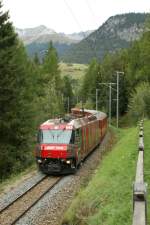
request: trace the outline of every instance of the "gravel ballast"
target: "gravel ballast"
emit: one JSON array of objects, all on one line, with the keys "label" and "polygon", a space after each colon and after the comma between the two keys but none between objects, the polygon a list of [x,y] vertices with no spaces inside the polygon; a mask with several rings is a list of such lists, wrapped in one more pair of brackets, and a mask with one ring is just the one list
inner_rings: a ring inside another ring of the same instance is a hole
[{"label": "gravel ballast", "polygon": [[1,210],[9,204],[20,196],[29,189],[35,184],[42,179],[45,175],[38,171],[34,173],[33,174],[30,178],[26,179],[20,184],[16,187],[13,187],[13,190],[7,190],[7,193],[4,193],[0,195],[0,210]]}]

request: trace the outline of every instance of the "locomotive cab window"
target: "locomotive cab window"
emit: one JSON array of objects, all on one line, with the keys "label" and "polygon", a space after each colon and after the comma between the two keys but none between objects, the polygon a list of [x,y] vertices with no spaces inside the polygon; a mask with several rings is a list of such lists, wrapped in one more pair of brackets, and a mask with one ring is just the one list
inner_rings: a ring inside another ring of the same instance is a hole
[{"label": "locomotive cab window", "polygon": [[40,143],[42,142],[43,136],[41,130],[38,130],[37,138],[37,142]]},{"label": "locomotive cab window", "polygon": [[68,130],[64,129],[60,130],[52,130],[48,129],[50,130],[40,130],[38,134],[38,142],[44,144],[68,144],[74,141],[74,137],[73,137],[74,135],[72,134],[72,130]]}]

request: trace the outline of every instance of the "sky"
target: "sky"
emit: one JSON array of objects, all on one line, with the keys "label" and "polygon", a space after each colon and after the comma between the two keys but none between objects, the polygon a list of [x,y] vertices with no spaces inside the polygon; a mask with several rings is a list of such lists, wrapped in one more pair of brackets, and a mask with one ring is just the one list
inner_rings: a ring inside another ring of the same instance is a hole
[{"label": "sky", "polygon": [[3,10],[9,10],[10,20],[16,28],[28,28],[35,27],[40,25],[44,25],[49,28],[53,29],[57,32],[71,33],[76,32],[96,29],[100,26],[111,16],[118,14],[126,13],[131,12],[150,12],[150,0],[41,0],[3,0]]}]

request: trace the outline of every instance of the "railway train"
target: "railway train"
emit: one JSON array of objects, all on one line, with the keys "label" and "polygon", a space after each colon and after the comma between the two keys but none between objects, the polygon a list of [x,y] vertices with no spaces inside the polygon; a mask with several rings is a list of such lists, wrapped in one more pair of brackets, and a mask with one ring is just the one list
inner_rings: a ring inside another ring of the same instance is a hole
[{"label": "railway train", "polygon": [[75,173],[78,167],[82,161],[95,147],[99,145],[107,131],[107,116],[105,113],[93,110],[73,108],[68,116],[60,119],[57,118],[48,120],[40,125],[37,136],[37,144],[35,149],[35,153],[36,161],[40,170],[44,173],[49,174],[53,174],[57,173],[61,174],[66,173]]}]

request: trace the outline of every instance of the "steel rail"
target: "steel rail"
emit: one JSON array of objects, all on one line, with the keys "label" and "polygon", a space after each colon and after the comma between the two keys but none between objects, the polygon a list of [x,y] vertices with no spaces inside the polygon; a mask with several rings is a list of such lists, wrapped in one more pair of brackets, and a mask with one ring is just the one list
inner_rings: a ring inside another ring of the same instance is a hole
[{"label": "steel rail", "polygon": [[6,210],[17,201],[25,195],[34,188],[45,179],[46,179],[47,175],[45,175],[45,176],[41,178],[38,182],[34,184],[28,189],[16,198],[7,205],[0,210],[0,214],[4,212]]},{"label": "steel rail", "polygon": [[18,221],[30,210],[33,206],[37,204],[39,200],[41,200],[44,196],[45,195],[51,190],[55,187],[56,184],[60,182],[60,180],[64,177],[58,177],[56,181],[56,182],[53,183],[41,196],[37,199],[25,210],[23,211],[25,212],[21,213],[13,222],[12,221],[10,225],[15,225],[17,222]]}]

